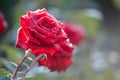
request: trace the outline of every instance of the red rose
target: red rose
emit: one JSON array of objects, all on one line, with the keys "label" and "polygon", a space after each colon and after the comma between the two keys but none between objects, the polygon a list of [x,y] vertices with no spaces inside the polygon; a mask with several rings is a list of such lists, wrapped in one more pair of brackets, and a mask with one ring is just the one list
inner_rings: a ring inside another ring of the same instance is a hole
[{"label": "red rose", "polygon": [[40,66],[44,66],[48,67],[51,71],[63,71],[67,69],[72,63],[71,59],[72,55],[73,47],[71,43],[69,42],[68,38],[62,28],[62,23],[57,20],[44,9],[40,10],[32,11],[28,11],[28,13],[20,18],[20,24],[21,26],[18,31],[18,36],[17,40],[16,47],[25,49],[26,50],[31,49],[33,54],[36,56],[37,56],[44,53],[47,55],[47,60],[39,60],[39,64]]},{"label": "red rose", "polygon": [[63,27],[65,32],[66,32],[67,35],[70,40],[71,43],[75,45],[78,45],[85,37],[85,32],[83,27],[69,23],[64,23]]},{"label": "red rose", "polygon": [[2,13],[0,11],[0,33],[3,33],[7,28],[7,24],[5,20],[4,21],[4,17]]}]

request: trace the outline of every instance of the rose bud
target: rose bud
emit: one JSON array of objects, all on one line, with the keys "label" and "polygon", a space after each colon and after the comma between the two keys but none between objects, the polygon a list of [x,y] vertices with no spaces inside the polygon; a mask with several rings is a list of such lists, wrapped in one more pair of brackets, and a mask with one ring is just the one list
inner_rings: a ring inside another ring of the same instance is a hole
[{"label": "rose bud", "polygon": [[4,19],[4,15],[0,12],[0,33],[3,33],[7,28],[7,23]]}]

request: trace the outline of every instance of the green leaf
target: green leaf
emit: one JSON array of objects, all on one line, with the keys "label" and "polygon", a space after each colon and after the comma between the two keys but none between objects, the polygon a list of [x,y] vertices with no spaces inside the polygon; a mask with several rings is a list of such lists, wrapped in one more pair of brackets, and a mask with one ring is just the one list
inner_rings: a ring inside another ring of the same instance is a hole
[{"label": "green leaf", "polygon": [[10,72],[4,69],[0,69],[0,80],[10,80],[10,76],[11,76]]},{"label": "green leaf", "polygon": [[8,62],[7,60],[3,59],[1,59],[2,64],[10,71],[13,72],[16,68],[17,65],[13,62]]},{"label": "green leaf", "polygon": [[10,74],[10,72],[4,69],[0,69],[0,76],[6,75]]}]

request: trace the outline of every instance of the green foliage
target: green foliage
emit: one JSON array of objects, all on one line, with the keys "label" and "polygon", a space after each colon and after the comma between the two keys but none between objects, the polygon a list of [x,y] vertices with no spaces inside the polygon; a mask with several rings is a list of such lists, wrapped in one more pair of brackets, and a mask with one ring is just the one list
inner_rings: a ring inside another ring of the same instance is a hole
[{"label": "green foliage", "polygon": [[98,31],[98,29],[100,25],[100,21],[98,19],[94,18],[88,16],[83,13],[81,13],[80,18],[80,22],[85,26],[86,30],[88,36],[90,36],[94,38],[96,35],[97,37]]},{"label": "green foliage", "polygon": [[22,58],[22,54],[20,54],[19,50],[18,50],[13,46],[4,46],[0,47],[5,51],[6,51],[7,59],[11,61],[20,62]]},{"label": "green foliage", "polygon": [[34,77],[24,78],[21,80],[46,80],[47,79],[45,75],[46,74],[40,74]]},{"label": "green foliage", "polygon": [[11,74],[10,72],[5,70],[6,69],[0,69],[0,80],[10,80]]},{"label": "green foliage", "polygon": [[9,71],[7,71],[4,69],[0,69],[0,76],[4,75],[8,75]]},{"label": "green foliage", "polygon": [[[73,0],[75,1],[71,0],[67,1],[69,0],[54,0],[52,1],[48,0],[44,0],[44,2],[45,6],[49,7],[47,8],[57,6],[59,8],[64,11],[67,10],[76,9],[79,4],[76,2],[80,2],[77,0]],[[42,1],[43,0],[41,0],[41,1]]]},{"label": "green foliage", "polygon": [[100,26],[100,20],[92,17],[90,17],[83,12],[85,11],[81,10],[80,11],[78,10],[72,10],[74,11],[69,11],[65,12],[63,17],[68,19],[66,20],[72,22],[79,24],[84,26],[82,27],[84,27],[87,34],[87,37],[95,38],[98,34],[99,31],[98,30]]},{"label": "green foliage", "polygon": [[112,0],[115,6],[119,9],[120,9],[120,0]]}]

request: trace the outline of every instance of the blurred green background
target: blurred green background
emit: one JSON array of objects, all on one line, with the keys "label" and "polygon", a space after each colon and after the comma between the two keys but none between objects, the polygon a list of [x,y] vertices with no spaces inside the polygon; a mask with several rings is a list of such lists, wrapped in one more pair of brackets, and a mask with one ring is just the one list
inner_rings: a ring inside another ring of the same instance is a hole
[{"label": "blurred green background", "polygon": [[[46,8],[49,13],[50,13],[59,20],[63,22],[73,22],[71,23],[82,25],[85,29],[86,33],[86,37],[84,41],[75,49],[73,59],[73,64],[66,72],[58,73],[54,72],[54,73],[49,72],[46,68],[41,68],[35,67],[32,69],[34,70],[29,72],[28,77],[30,77],[35,75],[37,76],[29,79],[24,79],[27,80],[120,80],[120,0],[1,0],[0,5],[0,11],[4,14],[5,18],[8,23],[9,27],[8,28],[4,33],[5,34],[0,34],[0,68],[3,69],[3,68],[11,72],[12,74],[13,70],[14,72],[15,66],[13,62],[17,63],[20,62],[24,54],[24,50],[18,49],[15,48],[15,45],[17,33],[18,28],[20,27],[19,22],[20,16],[24,15],[27,11],[39,9]],[[24,64],[22,68],[24,72]],[[21,76],[22,71],[21,73],[17,76]],[[25,61],[28,62],[29,64],[29,61]]]}]

